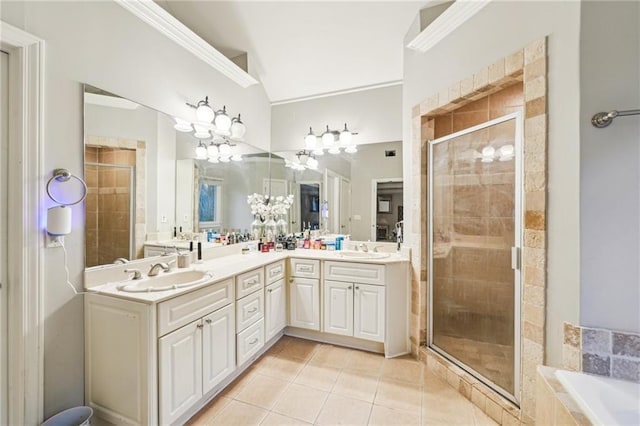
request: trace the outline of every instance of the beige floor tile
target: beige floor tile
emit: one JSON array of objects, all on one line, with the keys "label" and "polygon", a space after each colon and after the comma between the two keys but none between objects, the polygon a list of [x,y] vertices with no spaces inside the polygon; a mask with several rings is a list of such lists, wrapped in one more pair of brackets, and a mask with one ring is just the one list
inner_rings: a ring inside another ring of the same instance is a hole
[{"label": "beige floor tile", "polygon": [[222,391],[220,395],[226,397],[230,398],[234,398],[244,387],[252,381],[255,376],[253,369],[249,369],[231,383]]},{"label": "beige floor tile", "polygon": [[361,400],[371,403],[374,401],[378,380],[377,376],[368,374],[362,371],[348,370],[344,369],[341,373],[336,382],[332,391],[333,393]]},{"label": "beige floor tile", "polygon": [[304,360],[287,359],[277,356],[273,357],[270,357],[266,362],[262,363],[256,367],[259,374],[260,374],[288,381],[293,381],[300,371],[304,368],[305,364]]},{"label": "beige floor tile", "polygon": [[327,399],[316,421],[316,425],[367,425],[372,405],[372,404],[362,401],[334,394],[330,394]]},{"label": "beige floor tile", "polygon": [[492,419],[483,412],[477,407],[473,405],[472,412],[473,410],[474,421],[476,426],[494,426],[498,424]]},{"label": "beige floor tile", "polygon": [[412,358],[407,356],[397,358],[385,359],[382,366],[382,377],[398,381],[404,381],[416,384],[421,384],[423,380],[423,364]]},{"label": "beige floor tile", "polygon": [[318,415],[327,397],[328,393],[309,387],[296,384],[291,384],[281,395],[272,410],[277,413],[308,422],[313,423]]},{"label": "beige floor tile", "polygon": [[317,348],[322,346],[318,343],[301,339],[297,339],[288,343],[282,350],[278,355],[285,358],[301,359],[307,361],[312,358],[313,355]]},{"label": "beige floor tile", "polygon": [[243,388],[234,399],[264,408],[269,409],[273,406],[280,395],[286,388],[289,384],[289,382],[275,378],[258,374],[251,382],[251,383]]},{"label": "beige floor tile", "polygon": [[426,392],[438,392],[444,389],[453,389],[447,382],[434,375],[431,371],[429,371],[425,368],[426,371],[423,375],[424,378],[423,383],[423,390]]},{"label": "beige floor tile", "polygon": [[420,415],[416,413],[408,412],[401,410],[388,408],[383,406],[373,405],[371,414],[368,425],[390,426],[394,425],[403,426],[411,426],[420,425]]},{"label": "beige floor tile", "polygon": [[309,364],[338,368],[344,368],[348,362],[348,358],[352,350],[344,348],[328,345],[320,345],[316,350],[313,356],[309,361]]},{"label": "beige floor tile", "polygon": [[412,383],[388,380],[383,378],[379,381],[375,398],[375,404],[391,408],[414,412],[419,415],[420,413],[422,401],[422,391],[420,386]]},{"label": "beige floor tile", "polygon": [[206,425],[210,423],[216,415],[232,401],[231,399],[225,397],[219,396],[215,398],[204,407],[193,417],[187,422],[187,425]]},{"label": "beige floor tile", "polygon": [[290,342],[297,340],[297,339],[287,336],[282,336],[267,352],[268,354],[275,355],[282,351]]},{"label": "beige floor tile", "polygon": [[445,384],[445,386],[424,391],[422,405],[422,424],[429,425],[447,424],[456,425],[471,425],[475,424],[475,420],[473,411],[475,407],[472,403],[451,387]]},{"label": "beige floor tile", "polygon": [[241,426],[259,425],[268,413],[268,411],[239,401],[231,401],[218,415],[213,418],[211,425],[232,426],[236,425]]},{"label": "beige floor tile", "polygon": [[285,416],[272,412],[270,412],[261,423],[262,426],[306,426],[312,424],[300,420]]},{"label": "beige floor tile", "polygon": [[312,387],[325,391],[331,391],[337,379],[340,374],[341,370],[335,368],[312,365],[307,364],[294,380],[295,383]]},{"label": "beige floor tile", "polygon": [[359,350],[354,350],[349,355],[346,368],[353,370],[358,370],[365,371],[371,374],[379,375],[381,372],[382,366],[385,359],[383,355]]}]

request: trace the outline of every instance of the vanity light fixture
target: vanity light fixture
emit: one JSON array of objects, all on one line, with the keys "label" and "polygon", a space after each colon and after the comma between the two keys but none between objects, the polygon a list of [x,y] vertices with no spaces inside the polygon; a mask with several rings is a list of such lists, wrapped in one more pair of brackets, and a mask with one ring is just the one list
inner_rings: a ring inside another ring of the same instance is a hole
[{"label": "vanity light fixture", "polygon": [[513,160],[515,154],[515,150],[514,145],[510,144],[506,144],[497,149],[490,145],[485,146],[480,153],[472,151],[472,156],[475,156],[476,158],[480,158],[482,163],[489,163],[493,162],[496,158],[500,161],[504,162]]},{"label": "vanity light fixture", "polygon": [[344,148],[346,153],[353,153],[357,151],[353,142],[353,135],[357,135],[357,133],[351,132],[348,128],[347,123],[345,123],[343,131],[331,130],[327,124],[326,129],[320,137],[322,143],[318,145],[318,136],[315,135],[311,127],[309,128],[309,132],[305,137],[305,148],[312,151],[314,155],[319,156],[324,154],[323,149],[327,149],[330,154],[339,154],[341,149]]},{"label": "vanity light fixture", "polygon": [[196,107],[196,116],[199,122],[204,123],[211,123],[214,118],[214,112],[210,105],[209,106],[208,97],[207,95],[204,100],[199,101]]},{"label": "vanity light fixture", "polygon": [[238,116],[233,118],[231,121],[231,125],[230,130],[231,136],[230,136],[232,140],[243,140],[244,136],[246,132],[246,128],[244,124],[241,120],[241,116],[239,113]]},{"label": "vanity light fixture", "polygon": [[207,156],[208,152],[207,148],[203,143],[202,141],[199,141],[199,145],[197,146],[195,150],[197,160],[198,159],[207,159]]},{"label": "vanity light fixture", "polygon": [[312,152],[307,150],[303,150],[296,153],[297,160],[295,161],[285,160],[285,167],[291,168],[294,170],[302,171],[306,169],[317,170],[319,163]]},{"label": "vanity light fixture", "polygon": [[208,96],[203,100],[198,101],[197,104],[186,103],[187,106],[195,109],[196,121],[193,125],[189,122],[180,118],[175,118],[176,123],[173,128],[182,132],[190,132],[195,129],[195,137],[199,139],[207,139],[212,137],[211,132],[221,136],[228,136],[233,140],[238,141],[242,141],[246,132],[246,128],[240,117],[240,114],[236,117],[231,118],[227,113],[226,106],[214,112],[214,110],[208,100]]},{"label": "vanity light fixture", "polygon": [[174,124],[174,129],[181,132],[190,132],[194,130],[191,124],[187,121],[177,117],[173,117],[176,122],[175,126]]},{"label": "vanity light fixture", "polygon": [[225,140],[224,141],[218,142],[211,141],[208,146],[205,146],[201,140],[199,144],[196,148],[196,158],[202,160],[207,160],[211,163],[217,163],[222,162],[224,163],[232,161],[242,161],[242,155],[235,150],[236,146],[231,144]]}]

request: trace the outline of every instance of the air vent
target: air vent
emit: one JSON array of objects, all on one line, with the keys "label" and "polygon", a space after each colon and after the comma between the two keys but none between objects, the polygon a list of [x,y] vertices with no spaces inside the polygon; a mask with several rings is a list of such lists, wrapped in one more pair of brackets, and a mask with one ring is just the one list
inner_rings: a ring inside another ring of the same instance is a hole
[{"label": "air vent", "polygon": [[396,155],[396,150],[385,150],[385,157],[395,157]]}]

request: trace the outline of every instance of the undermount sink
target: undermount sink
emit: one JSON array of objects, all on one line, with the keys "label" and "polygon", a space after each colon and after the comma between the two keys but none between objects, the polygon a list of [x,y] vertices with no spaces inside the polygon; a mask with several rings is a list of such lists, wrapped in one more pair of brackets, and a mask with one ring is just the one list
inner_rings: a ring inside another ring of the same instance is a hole
[{"label": "undermount sink", "polygon": [[386,258],[391,255],[388,253],[370,252],[348,251],[342,251],[338,253],[340,257],[350,258],[363,259],[377,259]]},{"label": "undermount sink", "polygon": [[210,272],[191,270],[177,272],[164,274],[152,277],[148,277],[138,280],[129,280],[117,286],[118,290],[126,292],[153,292],[170,290],[192,286],[204,283],[211,280],[214,275]]}]

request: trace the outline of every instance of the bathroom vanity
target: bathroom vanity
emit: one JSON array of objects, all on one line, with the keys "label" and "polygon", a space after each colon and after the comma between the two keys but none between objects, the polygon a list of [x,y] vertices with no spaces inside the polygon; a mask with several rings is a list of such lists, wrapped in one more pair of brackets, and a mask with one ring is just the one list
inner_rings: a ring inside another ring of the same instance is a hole
[{"label": "bathroom vanity", "polygon": [[[125,425],[180,424],[186,421],[247,368],[284,334],[383,353],[389,358],[409,353],[409,253],[372,255],[310,250],[297,250],[279,253],[234,254],[206,261],[187,269],[176,269],[133,284],[121,281],[127,265],[116,265],[86,273],[86,287],[90,293],[85,296],[85,337],[86,403],[95,410],[96,416],[112,423]],[[143,271],[159,259],[137,260],[136,267]],[[164,256],[161,261],[171,260],[172,256]]]}]

